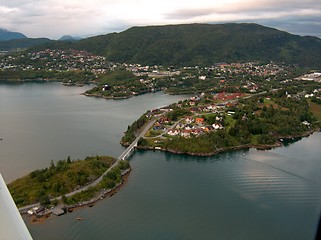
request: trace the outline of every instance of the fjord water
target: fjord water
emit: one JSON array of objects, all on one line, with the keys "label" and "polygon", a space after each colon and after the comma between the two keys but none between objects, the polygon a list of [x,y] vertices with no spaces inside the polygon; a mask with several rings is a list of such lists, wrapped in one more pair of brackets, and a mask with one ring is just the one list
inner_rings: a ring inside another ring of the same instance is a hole
[{"label": "fjord water", "polygon": [[[32,224],[25,218],[28,228],[35,239],[313,239],[315,233],[320,211],[321,191],[321,147],[321,133],[316,133],[308,137],[269,151],[246,150],[224,153],[211,157],[196,157],[152,151],[136,151],[130,161],[132,168],[128,181],[115,196],[99,202],[92,208],[86,207],[60,217],[51,216],[45,224],[37,225]],[[3,139],[0,143],[0,168],[4,178],[8,182],[32,170],[48,166],[51,159],[56,160],[65,158],[69,155],[73,158],[82,158],[87,155],[101,154],[118,156],[123,149],[119,144],[119,140],[129,124],[147,110],[165,105],[183,98],[182,96],[169,96],[159,93],[146,95],[120,101],[109,101],[78,95],[86,88],[66,87],[59,84],[32,84],[18,85],[0,85],[0,135]],[[77,221],[76,217],[83,217],[84,221]]]}]

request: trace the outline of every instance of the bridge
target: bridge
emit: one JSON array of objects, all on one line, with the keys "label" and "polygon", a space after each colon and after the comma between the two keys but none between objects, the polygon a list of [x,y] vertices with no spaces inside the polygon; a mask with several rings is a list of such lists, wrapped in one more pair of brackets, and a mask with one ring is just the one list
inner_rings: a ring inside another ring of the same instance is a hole
[{"label": "bridge", "polygon": [[118,158],[120,160],[124,160],[130,156],[134,150],[135,147],[137,147],[138,142],[147,132],[153,125],[156,121],[156,119],[154,119],[147,124],[143,130],[136,138],[132,143]]}]

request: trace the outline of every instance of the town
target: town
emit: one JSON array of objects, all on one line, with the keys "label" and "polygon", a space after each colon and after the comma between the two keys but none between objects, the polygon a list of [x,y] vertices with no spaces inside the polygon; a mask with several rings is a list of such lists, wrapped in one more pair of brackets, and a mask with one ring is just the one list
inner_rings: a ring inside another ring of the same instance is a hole
[{"label": "town", "polygon": [[321,81],[321,74],[312,70],[291,65],[278,64],[273,62],[264,63],[260,62],[232,63],[218,63],[211,66],[183,66],[179,67],[171,66],[161,66],[157,65],[149,66],[143,66],[139,64],[119,63],[110,62],[104,57],[80,50],[48,50],[22,52],[4,55],[0,59],[0,80],[5,81],[60,81],[67,85],[81,85],[91,83],[97,84],[94,88],[85,93],[88,96],[92,96],[103,97],[108,99],[113,98],[117,99],[122,98],[126,98],[150,92],[163,91],[170,94],[199,94],[203,92],[229,92],[252,93],[266,91],[279,88],[293,81],[301,80],[319,82]]}]

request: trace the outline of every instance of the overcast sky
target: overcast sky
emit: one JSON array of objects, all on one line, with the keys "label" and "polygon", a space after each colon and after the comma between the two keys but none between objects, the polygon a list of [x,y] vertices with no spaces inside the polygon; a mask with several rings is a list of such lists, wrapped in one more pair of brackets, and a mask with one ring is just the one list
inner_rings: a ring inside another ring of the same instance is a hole
[{"label": "overcast sky", "polygon": [[301,35],[309,35],[321,37],[321,0],[192,0],[163,0],[159,1],[143,0],[0,0],[0,27],[8,30],[21,32],[30,37],[48,37],[52,39],[57,39],[64,35],[69,35],[85,37],[113,32],[119,32],[133,26],[157,25],[191,23],[215,23],[238,22],[256,23]]}]

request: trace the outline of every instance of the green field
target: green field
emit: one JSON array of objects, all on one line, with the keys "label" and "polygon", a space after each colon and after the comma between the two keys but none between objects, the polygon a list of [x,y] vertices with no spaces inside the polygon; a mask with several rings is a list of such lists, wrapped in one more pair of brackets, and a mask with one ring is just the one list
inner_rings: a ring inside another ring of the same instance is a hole
[{"label": "green field", "polygon": [[315,118],[319,121],[321,121],[321,105],[313,102],[310,102],[310,109],[312,112]]}]

